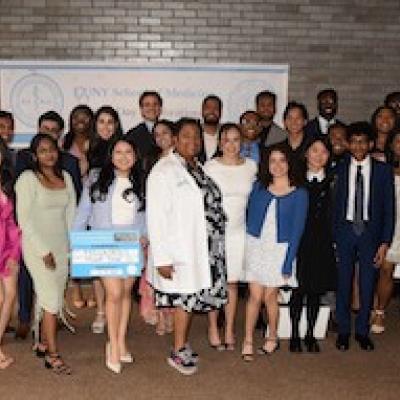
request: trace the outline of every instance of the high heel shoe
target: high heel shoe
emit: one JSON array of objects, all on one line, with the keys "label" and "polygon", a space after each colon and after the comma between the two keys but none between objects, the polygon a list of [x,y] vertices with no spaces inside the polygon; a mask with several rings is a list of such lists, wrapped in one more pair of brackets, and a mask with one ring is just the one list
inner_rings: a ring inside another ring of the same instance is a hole
[{"label": "high heel shoe", "polygon": [[318,353],[320,352],[320,348],[318,343],[316,339],[312,336],[306,336],[304,339],[304,343],[306,347],[307,352],[312,353]]},{"label": "high heel shoe", "polygon": [[105,325],[106,324],[105,317],[105,313],[103,312],[97,312],[96,315],[95,319],[92,324],[91,328],[92,332],[96,334],[100,334],[104,333]]},{"label": "high heel shoe", "polygon": [[111,357],[111,347],[109,342],[107,342],[106,345],[105,354],[106,352],[106,367],[111,371],[116,374],[120,374],[122,369],[121,362],[115,363],[113,363],[110,361]]},{"label": "high heel shoe", "polygon": [[252,342],[244,341],[242,347],[242,351],[241,356],[244,362],[252,362],[254,359],[253,344]]},{"label": "high heel shoe", "polygon": [[292,337],[294,338],[290,338],[289,347],[289,351],[295,353],[301,353],[302,351],[301,341],[300,338],[296,337]]},{"label": "high heel shoe", "polygon": [[130,352],[128,352],[124,355],[121,355],[120,358],[120,362],[123,363],[134,363],[135,360],[133,356]]},{"label": "high heel shoe", "polygon": [[[258,348],[257,353],[261,355],[271,355],[275,352],[279,350],[280,346],[280,342],[278,338],[276,337],[274,338],[266,338],[264,345],[262,347]],[[275,345],[271,350],[266,348],[266,345],[268,345],[268,343],[274,343]]]}]

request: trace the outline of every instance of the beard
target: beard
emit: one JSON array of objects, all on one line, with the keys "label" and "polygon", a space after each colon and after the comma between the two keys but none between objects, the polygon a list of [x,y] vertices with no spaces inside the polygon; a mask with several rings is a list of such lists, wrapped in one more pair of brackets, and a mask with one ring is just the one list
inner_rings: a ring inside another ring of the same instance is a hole
[{"label": "beard", "polygon": [[210,125],[218,125],[220,118],[215,114],[206,114],[208,115],[204,115],[204,123]]}]

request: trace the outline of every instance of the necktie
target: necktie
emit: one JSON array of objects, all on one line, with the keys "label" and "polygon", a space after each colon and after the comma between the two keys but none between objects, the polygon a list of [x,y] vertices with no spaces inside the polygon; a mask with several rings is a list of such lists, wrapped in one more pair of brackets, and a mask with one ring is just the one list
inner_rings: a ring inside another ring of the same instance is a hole
[{"label": "necktie", "polygon": [[356,235],[360,236],[364,232],[365,224],[363,218],[363,212],[364,188],[364,184],[362,170],[362,166],[358,164],[357,168],[356,181],[354,209],[353,229]]}]

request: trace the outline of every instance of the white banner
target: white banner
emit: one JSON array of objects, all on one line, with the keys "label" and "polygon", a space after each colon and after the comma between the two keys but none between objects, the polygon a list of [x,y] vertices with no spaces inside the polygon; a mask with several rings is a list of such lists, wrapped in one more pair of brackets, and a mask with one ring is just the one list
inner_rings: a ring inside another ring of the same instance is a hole
[{"label": "white banner", "polygon": [[68,127],[68,116],[73,107],[79,104],[87,104],[95,110],[102,105],[111,105],[119,112],[125,132],[141,121],[138,104],[139,95],[146,90],[156,90],[161,94],[164,103],[162,117],[175,120],[183,116],[200,118],[202,98],[210,94],[217,94],[224,103],[222,121],[238,122],[241,112],[255,107],[254,100],[256,93],[262,90],[269,90],[277,94],[277,107],[276,122],[281,125],[283,110],[287,102],[289,65],[199,64],[137,64],[127,63],[111,64],[103,62],[20,61],[0,61],[0,108],[12,112],[16,122],[15,146],[26,145],[36,131],[38,118],[43,112],[54,110],[60,113],[66,122],[66,131]]}]

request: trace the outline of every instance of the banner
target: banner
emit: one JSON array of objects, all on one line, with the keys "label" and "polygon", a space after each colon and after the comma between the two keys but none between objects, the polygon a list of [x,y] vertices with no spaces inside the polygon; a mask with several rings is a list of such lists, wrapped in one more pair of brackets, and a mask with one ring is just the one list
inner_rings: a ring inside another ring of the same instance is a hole
[{"label": "banner", "polygon": [[238,122],[240,114],[246,110],[255,108],[254,97],[260,90],[269,90],[277,94],[277,107],[276,122],[281,126],[283,110],[287,103],[289,65],[223,64],[140,64],[124,63],[112,64],[104,62],[18,61],[0,61],[0,108],[13,113],[16,122],[14,144],[17,148],[27,144],[37,128],[37,121],[40,114],[49,110],[54,110],[61,114],[65,121],[68,131],[68,116],[73,107],[79,104],[87,104],[95,110],[103,105],[110,105],[118,110],[125,132],[142,121],[137,100],[144,90],[156,90],[161,94],[163,101],[162,117],[175,120],[183,116],[201,118],[201,104],[204,97],[210,94],[217,94],[224,101],[222,121]]}]

